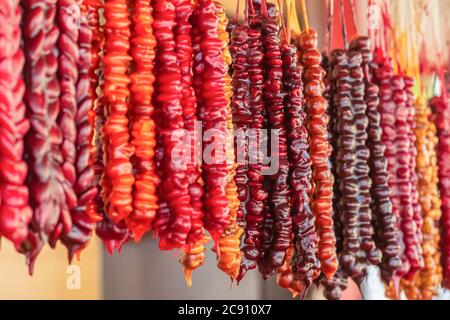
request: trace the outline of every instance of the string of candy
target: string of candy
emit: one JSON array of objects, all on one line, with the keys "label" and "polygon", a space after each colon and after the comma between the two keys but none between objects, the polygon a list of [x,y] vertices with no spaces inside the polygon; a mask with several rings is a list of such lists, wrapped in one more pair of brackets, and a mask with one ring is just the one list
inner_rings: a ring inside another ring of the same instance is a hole
[{"label": "string of candy", "polygon": [[[194,55],[197,54],[196,49],[201,51],[202,63],[203,67],[197,77],[202,79],[200,92],[195,92],[199,106],[199,120],[202,121],[204,134],[203,149],[211,158],[203,162],[202,169],[205,184],[204,193],[204,213],[203,222],[213,239],[216,247],[223,230],[229,225],[229,217],[230,211],[228,206],[226,192],[228,169],[226,158],[227,107],[229,103],[226,86],[226,76],[228,72],[228,66],[222,54],[223,44],[218,28],[219,24],[219,18],[216,14],[216,4],[211,0],[199,0],[194,12],[193,27],[198,29],[199,37],[199,48],[194,47]],[[212,134],[214,138],[214,150],[210,152],[212,141]],[[198,99],[201,95],[200,102]]]},{"label": "string of candy", "polygon": [[[326,111],[330,120],[328,124],[328,141],[332,147],[332,151],[330,157],[331,170],[334,178],[333,191],[333,214],[334,230],[336,238],[336,252],[339,257],[343,249],[344,236],[343,233],[343,223],[339,209],[339,200],[341,196],[339,190],[340,180],[337,171],[338,132],[338,111],[334,99],[336,92],[336,87],[332,73],[334,66],[334,62],[329,55],[332,50],[333,21],[332,17],[334,10],[334,0],[326,2],[327,8],[327,25],[326,38],[328,41],[327,55],[322,55],[321,67],[326,71],[326,75],[324,79],[325,88],[322,96],[327,100],[328,107]],[[340,300],[342,293],[348,286],[347,277],[340,264],[332,279],[328,279],[324,276],[320,277],[319,283],[323,285],[324,289],[324,295],[327,299],[334,300]]]},{"label": "string of candy", "polygon": [[30,121],[25,117],[26,107],[23,101],[26,88],[22,74],[25,62],[24,53],[21,47],[21,34],[20,24],[22,17],[22,11],[17,0],[9,0],[4,2],[0,11],[0,18],[4,23],[0,31],[0,64],[2,72],[0,79],[0,99],[1,103],[0,114],[0,160],[1,164],[0,177],[0,234],[11,241],[18,251],[27,238],[28,226],[33,214],[29,204],[29,192],[25,182],[28,170],[27,163],[23,160],[24,150],[24,137],[30,127]]},{"label": "string of candy", "polygon": [[107,100],[104,90],[104,69],[105,63],[104,59],[105,51],[105,23],[104,15],[100,16],[100,12],[104,12],[104,1],[93,0],[88,3],[89,11],[89,22],[93,35],[93,44],[92,51],[93,63],[90,70],[91,90],[93,91],[91,96],[95,97],[94,103],[95,117],[95,125],[94,138],[91,146],[93,150],[95,179],[98,183],[99,187],[99,192],[95,199],[95,205],[99,221],[96,227],[96,233],[102,240],[109,254],[112,254],[116,248],[119,253],[123,245],[129,240],[131,236],[124,222],[116,223],[110,219],[105,211],[105,200],[110,190],[109,182],[105,175],[105,155],[108,147],[108,143],[103,132],[103,128],[106,122],[107,106]]},{"label": "string of candy", "polygon": [[283,84],[286,95],[284,103],[288,126],[289,157],[291,165],[290,178],[289,182],[292,190],[292,210],[291,214],[293,229],[293,250],[291,264],[294,277],[299,283],[293,282],[291,289],[298,293],[301,283],[302,295],[306,293],[313,280],[320,274],[320,262],[317,256],[318,238],[315,225],[315,218],[310,206],[311,178],[312,178],[311,161],[308,150],[309,146],[308,133],[305,123],[306,115],[304,104],[302,75],[303,69],[300,59],[301,32],[295,12],[295,2],[288,0],[288,18],[287,29],[291,31],[291,25],[295,26],[293,30],[295,47],[288,38],[281,48],[283,63]]},{"label": "string of candy", "polygon": [[259,14],[259,8],[254,8],[253,1],[249,0],[247,2],[248,21],[249,27],[248,31],[249,43],[247,54],[247,68],[249,75],[249,92],[250,94],[248,104],[251,114],[251,119],[247,136],[249,141],[248,152],[248,159],[247,182],[249,195],[248,200],[245,204],[247,212],[244,218],[246,223],[242,249],[243,255],[240,271],[237,280],[239,282],[243,278],[247,271],[255,268],[260,261],[262,253],[260,246],[262,238],[262,230],[264,217],[263,215],[268,195],[264,187],[264,178],[261,174],[262,164],[262,154],[260,154],[260,149],[264,142],[261,130],[265,128],[265,122],[263,116],[265,108],[263,99],[264,77],[264,53],[262,43],[262,37],[260,28],[261,24],[261,17]]},{"label": "string of candy", "polygon": [[299,42],[299,46],[301,49],[301,61],[304,68],[304,75],[303,77],[307,118],[306,119],[306,126],[308,130],[309,138],[309,151],[312,162],[312,187],[311,194],[312,210],[316,219],[316,228],[319,238],[317,255],[321,263],[321,271],[330,279],[337,270],[338,266],[338,261],[336,253],[336,241],[333,229],[332,209],[333,187],[334,178],[331,172],[329,160],[332,148],[328,141],[328,137],[327,128],[329,119],[326,113],[327,103],[323,96],[324,86],[324,71],[320,68],[321,59],[321,55],[317,48],[317,33],[311,29],[307,29],[300,35]]},{"label": "string of candy", "polygon": [[249,31],[248,24],[239,22],[238,6],[237,12],[232,23],[234,26],[231,32],[230,51],[232,56],[233,64],[232,82],[233,94],[231,101],[232,120],[236,131],[236,135],[234,143],[235,150],[241,150],[237,155],[237,166],[234,180],[237,188],[238,198],[240,205],[237,210],[236,215],[236,219],[242,231],[245,223],[244,219],[247,215],[247,204],[250,195],[247,184],[248,180],[247,176],[248,166],[248,146],[247,133],[252,120],[249,102],[249,89],[250,82],[248,69],[248,65]]},{"label": "string of candy", "polygon": [[[78,110],[77,106],[76,87],[78,80],[79,49],[78,46],[78,28],[74,28],[70,19],[73,18],[71,11],[73,7],[78,5],[75,0],[58,0],[57,5],[57,20],[60,33],[57,44],[59,52],[58,61],[58,77],[60,88],[60,113],[57,120],[62,136],[62,142],[60,147],[62,160],[61,165],[62,172],[61,183],[65,194],[66,202],[61,208],[61,212],[58,223],[50,236],[49,243],[53,249],[56,245],[56,241],[60,238],[61,234],[67,234],[72,228],[72,221],[70,212],[77,206],[78,199],[74,188],[76,181],[77,174],[75,169],[76,155],[77,150],[75,146],[77,135],[77,128],[76,117]],[[79,20],[79,16],[74,18]]]},{"label": "string of candy", "polygon": [[156,194],[158,179],[155,173],[155,165],[153,160],[155,144],[155,123],[153,119],[154,108],[152,104],[153,84],[155,79],[153,73],[153,65],[155,57],[156,41],[153,34],[152,25],[153,21],[152,14],[152,8],[147,0],[133,0],[131,4],[131,11],[132,30],[130,55],[133,59],[131,67],[130,80],[130,109],[129,113],[130,121],[130,142],[136,150],[131,159],[135,181],[133,187],[133,210],[126,222],[128,229],[134,234],[135,240],[139,241],[144,234],[150,230],[158,208]]},{"label": "string of candy", "polygon": [[398,226],[398,221],[392,211],[392,206],[389,196],[387,162],[384,154],[386,149],[381,139],[382,131],[380,125],[379,100],[378,98],[379,88],[372,80],[370,73],[370,66],[373,62],[370,41],[368,37],[361,36],[350,42],[350,50],[361,53],[362,59],[362,64],[365,89],[364,99],[367,106],[366,114],[368,119],[367,136],[367,145],[370,151],[369,163],[370,167],[370,176],[372,181],[371,192],[372,201],[371,206],[373,216],[372,221],[378,228],[379,232],[375,238],[378,239],[378,247],[382,252],[382,262],[380,268],[384,279],[389,283],[393,275],[401,266]]},{"label": "string of candy", "polygon": [[27,257],[27,261],[31,274],[37,256],[55,228],[59,221],[61,213],[67,206],[63,187],[61,183],[63,179],[63,171],[61,166],[63,159],[60,148],[62,141],[62,134],[57,122],[60,109],[59,100],[60,90],[57,76],[58,64],[57,53],[54,49],[57,44],[59,33],[56,23],[56,0],[38,1],[29,1],[23,2],[24,15],[23,34],[25,58],[26,63],[24,71],[26,84],[25,99],[28,117],[31,125],[26,137],[27,159],[29,171],[28,176],[30,195],[30,204],[33,210],[33,215],[29,228],[27,240],[23,243],[22,248]]},{"label": "string of candy", "polygon": [[129,88],[130,80],[128,73],[129,63],[132,57],[128,54],[130,46],[130,26],[131,22],[128,13],[128,2],[124,0],[106,0],[104,10],[105,24],[104,28],[105,32],[104,74],[103,90],[106,104],[105,109],[106,121],[102,128],[104,143],[104,153],[105,169],[102,194],[107,216],[116,224],[123,222],[133,212],[132,193],[135,179],[132,173],[132,166],[130,159],[134,152],[134,147],[129,142],[130,136],[128,130],[129,121],[127,115],[130,109],[128,98],[130,94]]},{"label": "string of candy", "polygon": [[[188,172],[187,164],[183,156],[176,152],[183,145],[184,133],[184,124],[182,98],[182,92],[172,88],[181,88],[181,73],[180,62],[177,57],[174,29],[176,25],[176,7],[173,1],[155,0],[154,5],[154,21],[153,25],[157,46],[157,53],[155,62],[156,82],[155,90],[156,94],[156,106],[159,110],[161,123],[158,127],[161,138],[163,154],[161,165],[162,179],[161,177],[159,200],[165,202],[168,216],[158,214],[156,223],[157,233],[160,238],[159,247],[163,250],[170,250],[176,248],[182,248],[186,245],[188,235],[191,229],[191,218],[193,211],[187,178]],[[163,207],[162,202],[159,207]]]},{"label": "string of candy", "polygon": [[[240,250],[240,239],[244,231],[239,225],[237,221],[237,212],[240,205],[238,195],[238,191],[235,180],[236,170],[236,166],[234,151],[234,137],[233,132],[234,128],[232,119],[231,102],[233,92],[231,84],[232,79],[228,73],[225,77],[226,85],[225,84],[227,98],[230,102],[227,105],[227,125],[226,148],[226,157],[228,168],[226,192],[228,204],[230,212],[230,223],[225,229],[218,241],[218,260],[217,264],[218,268],[228,274],[232,280],[236,279],[238,275],[242,258],[242,254]],[[229,40],[229,36],[226,30],[228,22],[221,1],[215,1],[216,9],[216,13],[219,18],[219,36],[222,41],[222,55],[228,66],[232,64],[232,57],[228,46]]]},{"label": "string of candy", "polygon": [[76,116],[76,160],[75,164],[76,178],[74,188],[78,201],[77,206],[71,210],[72,229],[66,234],[62,235],[61,240],[68,249],[69,262],[76,253],[79,256],[81,252],[87,245],[90,240],[97,221],[94,204],[94,199],[97,194],[97,189],[94,183],[93,155],[90,149],[90,142],[93,138],[94,112],[92,108],[93,101],[90,94],[90,78],[89,73],[92,61],[91,54],[93,37],[86,14],[88,9],[87,6],[82,4],[80,8],[81,14],[79,25],[79,33],[78,42],[79,50],[78,73],[78,80],[76,88],[77,113]]},{"label": "string of candy", "polygon": [[[270,156],[278,158],[278,171],[270,177],[271,181],[271,192],[269,196],[269,202],[274,220],[272,244],[264,254],[260,263],[259,269],[264,279],[266,279],[275,273],[276,269],[282,266],[285,260],[286,250],[290,247],[292,228],[292,221],[290,215],[290,195],[291,191],[288,182],[288,176],[290,168],[287,152],[287,132],[284,126],[285,118],[283,105],[285,97],[285,93],[283,90],[283,63],[280,49],[279,26],[279,14],[274,5],[268,4],[263,0],[261,11],[262,18],[261,25],[261,38],[263,45],[265,74],[264,91],[265,104],[269,120],[269,127],[271,131],[276,130],[276,136],[278,144],[276,149],[272,148]],[[263,203],[259,203],[259,209],[263,210]]]},{"label": "string of candy", "polygon": [[440,223],[441,229],[441,244],[440,246],[442,255],[441,260],[443,274],[442,287],[450,290],[450,247],[449,243],[450,239],[450,196],[449,192],[450,174],[448,158],[450,151],[450,104],[444,99],[444,95],[432,98],[430,102],[437,126],[439,140],[437,148],[438,157],[439,179],[439,186],[442,202],[441,206],[442,216]]}]

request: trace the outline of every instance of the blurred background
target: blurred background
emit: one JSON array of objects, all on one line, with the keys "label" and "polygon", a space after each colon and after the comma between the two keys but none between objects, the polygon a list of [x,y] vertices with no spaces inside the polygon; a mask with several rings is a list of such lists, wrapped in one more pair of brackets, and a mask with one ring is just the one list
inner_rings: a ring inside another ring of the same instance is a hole
[{"label": "blurred background", "polygon": [[[249,272],[239,286],[231,283],[229,278],[217,268],[214,253],[208,252],[205,265],[193,273],[193,286],[188,289],[185,283],[182,268],[178,261],[177,253],[159,251],[156,243],[149,235],[139,244],[129,243],[125,245],[121,253],[109,256],[98,239],[94,237],[87,249],[82,254],[80,262],[74,261],[75,268],[68,266],[65,247],[59,245],[54,251],[46,247],[37,259],[33,277],[29,276],[24,256],[16,253],[9,242],[3,241],[0,253],[0,299],[167,299],[290,299],[289,291],[277,287],[274,276],[271,280],[264,282],[257,271]],[[318,31],[319,39],[323,39],[326,22],[325,0],[306,0],[310,26]],[[366,30],[367,0],[355,0],[359,30]],[[360,297],[355,285],[351,283],[344,295],[344,299],[356,299]],[[235,13],[237,0],[223,0],[230,17]],[[307,298],[323,299],[319,292],[312,290],[312,295]]]}]

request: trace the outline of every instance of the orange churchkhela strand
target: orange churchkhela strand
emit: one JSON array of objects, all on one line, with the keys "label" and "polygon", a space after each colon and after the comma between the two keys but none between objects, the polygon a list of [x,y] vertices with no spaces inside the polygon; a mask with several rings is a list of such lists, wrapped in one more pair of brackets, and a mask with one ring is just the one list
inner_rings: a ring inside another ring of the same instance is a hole
[{"label": "orange churchkhela strand", "polygon": [[211,159],[204,159],[202,166],[203,176],[205,184],[204,191],[204,210],[203,223],[211,235],[216,246],[223,231],[229,224],[229,210],[226,193],[227,176],[228,172],[226,161],[226,110],[229,103],[225,88],[225,76],[228,72],[228,66],[222,57],[223,43],[219,36],[219,18],[216,13],[222,5],[211,0],[198,0],[193,17],[193,32],[196,36],[194,51],[195,56],[201,54],[201,61],[197,61],[194,66],[194,84],[199,111],[198,116],[203,128],[204,136],[202,143],[203,150]]},{"label": "orange churchkhela strand", "polygon": [[134,152],[134,146],[129,143],[130,137],[128,129],[129,121],[127,115],[130,110],[128,99],[130,95],[129,89],[130,79],[127,74],[131,58],[128,53],[130,48],[130,21],[127,0],[106,0],[104,9],[106,38],[105,39],[104,70],[104,82],[103,89],[106,100],[106,122],[102,129],[104,137],[104,148],[105,170],[103,182],[103,192],[106,214],[116,224],[121,222],[133,212],[133,201],[132,192],[135,179],[133,175],[130,159]]},{"label": "orange churchkhela strand", "polygon": [[283,288],[288,289],[291,293],[294,299],[299,293],[303,291],[300,281],[294,277],[291,265],[291,261],[294,253],[294,249],[292,245],[286,252],[286,257],[285,261],[283,265],[277,269],[277,278],[276,280],[278,285]]},{"label": "orange churchkhela strand", "polygon": [[133,211],[129,216],[127,220],[128,229],[133,232],[135,240],[139,241],[144,234],[150,230],[157,208],[156,186],[158,181],[155,171],[155,164],[153,160],[156,145],[155,134],[155,123],[153,119],[154,108],[152,104],[153,85],[155,78],[153,74],[153,64],[155,56],[156,41],[153,35],[152,24],[152,8],[148,0],[132,0],[132,24],[131,51],[132,61],[130,78],[131,82],[130,89],[130,123],[131,143],[135,148],[135,153],[131,159],[135,178],[133,189]]},{"label": "orange churchkhela strand", "polygon": [[188,244],[185,249],[183,254],[179,261],[184,267],[184,273],[186,282],[188,287],[191,287],[192,283],[192,271],[198,268],[204,264],[205,258],[205,244],[211,239],[204,234],[202,239],[192,244]]},{"label": "orange churchkhela strand", "polygon": [[417,299],[430,300],[433,296],[437,294],[437,290],[442,279],[442,269],[440,265],[440,252],[438,251],[440,238],[440,233],[438,225],[441,214],[440,206],[441,202],[439,197],[436,147],[437,141],[437,130],[435,124],[430,121],[431,108],[427,105],[424,95],[420,95],[416,100],[414,105],[416,112],[416,145],[418,151],[416,169],[419,181],[419,202],[422,208],[423,216],[422,234],[423,238],[422,245],[424,261],[424,268],[417,273],[412,281],[406,279],[402,279],[402,286],[406,294],[409,299]]},{"label": "orange churchkhela strand", "polygon": [[[316,32],[308,27],[297,39],[301,54],[301,62],[304,67],[303,77],[305,89],[306,109],[307,117],[306,122],[308,130],[310,142],[310,154],[312,162],[312,178],[313,186],[311,194],[312,206],[312,210],[316,218],[316,227],[319,237],[318,250],[317,255],[321,263],[321,270],[330,280],[338,268],[338,262],[336,252],[336,240],[333,229],[333,221],[332,217],[333,209],[332,205],[333,189],[333,182],[334,180],[328,160],[332,149],[327,137],[327,126],[329,119],[326,113],[327,103],[323,96],[324,88],[324,72],[320,65],[321,59],[321,55],[317,48],[318,37]],[[306,17],[305,8],[302,8],[305,16]]]},{"label": "orange churchkhela strand", "polygon": [[[225,95],[227,99],[227,118],[226,155],[228,171],[226,190],[226,194],[228,201],[228,205],[230,212],[230,222],[223,232],[218,241],[218,267],[227,274],[234,280],[238,276],[242,255],[240,248],[240,239],[244,231],[237,222],[237,213],[240,203],[238,198],[237,187],[234,179],[236,172],[236,165],[234,157],[234,141],[232,116],[230,104],[231,97],[233,93],[231,85],[231,78],[228,72],[225,76]],[[231,65],[232,59],[228,47],[229,37],[226,28],[228,21],[223,8],[221,1],[215,1],[216,9],[216,14],[219,19],[218,33],[219,37],[222,41],[222,55],[227,65]]]},{"label": "orange churchkhela strand", "polygon": [[89,0],[86,4],[88,8],[89,24],[93,33],[92,50],[92,64],[90,69],[91,95],[95,97],[94,104],[94,111],[95,115],[94,124],[94,135],[91,146],[92,150],[94,165],[95,178],[98,183],[99,192],[94,200],[95,204],[94,208],[98,222],[96,226],[96,233],[102,240],[108,252],[112,254],[116,248],[120,252],[122,247],[130,238],[130,234],[124,222],[117,224],[109,218],[105,210],[105,202],[111,189],[110,183],[105,174],[105,164],[108,142],[104,133],[103,128],[106,122],[107,105],[108,101],[104,91],[105,71],[104,67],[106,63],[103,58],[105,54],[105,21],[100,16],[100,12],[105,12],[103,0]]}]

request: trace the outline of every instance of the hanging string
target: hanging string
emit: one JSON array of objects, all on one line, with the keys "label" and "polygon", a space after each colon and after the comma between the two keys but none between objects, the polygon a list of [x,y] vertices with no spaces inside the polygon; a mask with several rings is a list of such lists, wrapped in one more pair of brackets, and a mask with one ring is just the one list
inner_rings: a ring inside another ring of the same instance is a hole
[{"label": "hanging string", "polygon": [[297,15],[296,4],[295,0],[286,0],[286,6],[288,11],[287,14],[287,27],[289,40],[289,44],[292,34],[299,35],[301,34],[301,29]]},{"label": "hanging string", "polygon": [[[287,34],[286,27],[284,19],[283,6],[283,0],[277,0],[278,5],[279,9],[279,15],[281,22],[283,33],[286,40],[287,38]],[[263,0],[264,2],[267,0]]]},{"label": "hanging string", "polygon": [[301,0],[300,2],[302,14],[303,19],[305,26],[305,30],[309,30],[309,24],[308,17],[307,13],[305,0]]},{"label": "hanging string", "polygon": [[391,20],[390,18],[391,14],[389,5],[387,1],[384,2],[383,10],[382,15],[383,13],[384,31],[384,46],[385,44],[384,52],[387,52],[387,45],[388,33],[389,31],[394,39],[393,44],[393,48],[394,54],[393,54],[395,62],[399,75],[403,75],[403,69],[401,65],[399,55],[399,51],[396,39],[395,40],[395,35]]},{"label": "hanging string", "polygon": [[348,48],[347,28],[346,25],[344,7],[344,1],[342,0],[340,0],[340,11],[342,30],[344,46],[345,50],[349,49]]},{"label": "hanging string", "polygon": [[239,19],[240,5],[240,0],[237,0],[237,4],[234,18],[234,22],[237,23],[238,23]]},{"label": "hanging string", "polygon": [[373,18],[373,0],[369,0],[368,2],[367,19],[367,32],[369,39],[371,39],[372,44],[372,48],[373,50],[378,47],[378,45],[376,37],[374,33],[373,32],[374,26],[370,25],[373,23],[374,16]]},{"label": "hanging string", "polygon": [[285,40],[288,45],[291,41],[291,24],[292,6],[292,0],[286,0],[285,5],[286,3],[286,14],[287,18],[286,21],[287,37]]},{"label": "hanging string", "polygon": [[249,23],[248,22],[248,18],[249,16],[248,14],[249,10],[249,6],[248,2],[252,0],[246,0],[244,6],[245,4],[244,8],[244,12],[245,24]]},{"label": "hanging string", "polygon": [[263,17],[268,18],[268,15],[267,4],[266,0],[262,0],[261,3],[261,13]]},{"label": "hanging string", "polygon": [[254,5],[253,4],[253,0],[247,0],[249,13],[254,15],[255,13]]},{"label": "hanging string", "polygon": [[355,7],[354,0],[350,0],[351,11],[353,24],[354,30],[357,36],[361,35],[360,34],[358,29],[356,13],[356,9]]},{"label": "hanging string", "polygon": [[331,53],[332,49],[332,38],[333,20],[334,4],[334,0],[326,0],[327,19],[326,34],[327,44],[326,44],[328,53]]}]

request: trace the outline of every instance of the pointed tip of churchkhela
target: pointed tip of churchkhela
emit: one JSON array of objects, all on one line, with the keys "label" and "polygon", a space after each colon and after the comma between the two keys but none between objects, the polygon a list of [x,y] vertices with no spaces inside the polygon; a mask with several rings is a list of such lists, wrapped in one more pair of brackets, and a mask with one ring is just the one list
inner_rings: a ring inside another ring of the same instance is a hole
[{"label": "pointed tip of churchkhela", "polygon": [[217,230],[208,230],[214,243],[214,245],[213,249],[216,253],[217,257],[218,256],[220,255],[219,244],[219,240],[222,234],[222,232],[220,232]]},{"label": "pointed tip of churchkhela", "polygon": [[299,293],[299,299],[303,301],[304,300],[307,293],[308,289],[304,287],[302,287],[300,292]]},{"label": "pointed tip of churchkhela", "polygon": [[288,288],[288,289],[290,292],[293,300],[294,299],[299,295],[299,292],[291,288]]},{"label": "pointed tip of churchkhela", "polygon": [[87,242],[82,244],[77,244],[71,245],[67,247],[68,251],[68,258],[69,264],[72,264],[74,256],[75,258],[76,256],[76,261],[80,261],[81,259],[81,255],[82,251],[86,248],[90,241]]},{"label": "pointed tip of churchkhela", "polygon": [[236,284],[239,286],[240,283],[245,276],[245,274],[246,274],[248,270],[245,267],[241,266],[241,269],[240,267],[239,272],[236,278]]},{"label": "pointed tip of churchkhela", "polygon": [[184,275],[187,287],[190,288],[192,287],[192,269],[190,268],[184,268]]},{"label": "pointed tip of churchkhela", "polygon": [[394,288],[395,298],[396,300],[400,300],[400,283],[401,277],[397,276],[393,276],[392,280]]},{"label": "pointed tip of churchkhela", "polygon": [[104,245],[109,255],[113,255],[114,251],[118,250],[116,251],[119,253],[122,251],[123,245],[127,242],[129,238],[128,238],[124,240],[103,240]]},{"label": "pointed tip of churchkhela", "polygon": [[109,255],[113,255],[116,245],[116,241],[112,240],[103,240],[104,245]]},{"label": "pointed tip of churchkhela", "polygon": [[151,230],[151,225],[149,224],[138,223],[134,223],[131,221],[129,221],[128,226],[131,232],[134,236],[134,240],[136,243],[140,243],[141,240],[144,235]]}]

